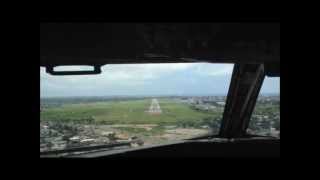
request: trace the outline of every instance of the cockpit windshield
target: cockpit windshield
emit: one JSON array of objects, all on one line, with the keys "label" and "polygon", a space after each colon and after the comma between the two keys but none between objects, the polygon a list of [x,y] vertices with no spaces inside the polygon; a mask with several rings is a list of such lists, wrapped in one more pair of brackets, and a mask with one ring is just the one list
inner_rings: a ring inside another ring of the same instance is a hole
[{"label": "cockpit windshield", "polygon": [[[219,130],[229,85],[234,64],[186,63],[173,63],[171,64],[143,64],[107,65],[102,68],[103,72],[98,75],[64,76],[53,76],[46,73],[44,68],[40,68],[41,86],[40,141],[40,151],[59,150],[78,147],[124,142],[128,142],[126,148],[159,144],[185,139],[207,134],[217,134]],[[61,67],[62,70],[82,70],[86,67]]]}]

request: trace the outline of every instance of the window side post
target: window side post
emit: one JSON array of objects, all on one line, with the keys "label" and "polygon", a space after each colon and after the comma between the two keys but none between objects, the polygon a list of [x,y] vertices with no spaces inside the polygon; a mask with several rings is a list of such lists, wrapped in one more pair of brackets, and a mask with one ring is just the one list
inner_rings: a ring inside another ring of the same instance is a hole
[{"label": "window side post", "polygon": [[228,93],[227,99],[225,107],[221,126],[219,136],[225,138],[235,138],[242,137],[246,134],[246,130],[248,126],[250,119],[252,113],[265,76],[264,65],[262,64],[235,64]]}]

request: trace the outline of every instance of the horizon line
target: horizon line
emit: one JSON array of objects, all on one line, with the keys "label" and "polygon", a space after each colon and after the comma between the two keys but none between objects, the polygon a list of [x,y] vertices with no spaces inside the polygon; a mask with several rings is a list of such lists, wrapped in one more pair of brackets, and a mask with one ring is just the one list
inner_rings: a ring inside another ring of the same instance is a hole
[{"label": "horizon line", "polygon": [[[188,94],[182,95],[172,94],[167,95],[163,94],[164,95],[159,94],[149,95],[102,95],[90,96],[86,95],[72,96],[40,96],[40,98],[76,98],[97,97],[152,97],[156,96],[157,97],[174,96],[182,97],[185,96],[227,96],[227,94],[222,94],[223,93],[219,94]],[[261,93],[263,94],[258,94],[261,95],[280,95],[280,93]]]}]

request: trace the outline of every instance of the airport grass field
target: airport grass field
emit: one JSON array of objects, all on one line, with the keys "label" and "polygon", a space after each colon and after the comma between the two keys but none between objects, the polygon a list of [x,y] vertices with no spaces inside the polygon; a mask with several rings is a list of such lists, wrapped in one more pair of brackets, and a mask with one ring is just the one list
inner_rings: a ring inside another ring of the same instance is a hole
[{"label": "airport grass field", "polygon": [[170,125],[178,125],[185,124],[197,126],[204,125],[211,120],[222,116],[222,109],[217,108],[217,111],[209,112],[198,111],[192,108],[188,104],[167,98],[160,98],[158,99],[162,112],[161,114],[151,114],[147,112],[151,102],[150,98],[146,99],[142,99],[99,102],[80,103],[70,104],[62,104],[61,106],[57,107],[46,108],[41,111],[40,116],[41,121],[51,121],[68,122],[88,124],[105,124],[109,125],[118,124],[147,124]]}]

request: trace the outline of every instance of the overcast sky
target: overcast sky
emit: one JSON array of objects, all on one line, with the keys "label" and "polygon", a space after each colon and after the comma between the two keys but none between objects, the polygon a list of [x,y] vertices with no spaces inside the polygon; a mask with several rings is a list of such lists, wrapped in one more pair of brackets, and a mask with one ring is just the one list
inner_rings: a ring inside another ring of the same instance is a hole
[{"label": "overcast sky", "polygon": [[[189,64],[177,63],[175,64],[145,64],[123,65],[107,65],[102,68],[102,73],[98,75],[68,76],[53,76],[46,73],[44,68],[40,68],[41,97],[72,96],[100,96],[123,95],[171,95],[227,95],[227,93],[230,82],[233,66],[232,64],[215,64],[203,63]],[[280,93],[280,78],[266,78],[260,93]],[[72,70],[80,70],[83,68],[77,67]],[[64,66],[59,70],[66,70]]]}]

